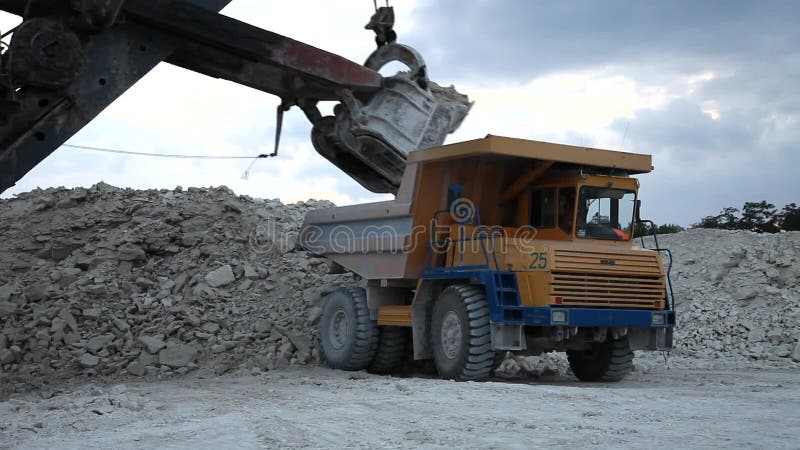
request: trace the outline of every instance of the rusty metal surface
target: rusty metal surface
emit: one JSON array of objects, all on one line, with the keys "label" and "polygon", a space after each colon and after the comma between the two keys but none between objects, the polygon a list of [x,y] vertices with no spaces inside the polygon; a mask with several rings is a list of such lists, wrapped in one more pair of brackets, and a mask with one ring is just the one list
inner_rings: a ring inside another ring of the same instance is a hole
[{"label": "rusty metal surface", "polygon": [[[59,21],[46,18],[37,17],[23,22],[14,33],[14,42],[13,63],[10,67],[10,74],[15,85],[28,86],[56,89],[67,85],[80,75],[86,63],[86,56],[78,36]],[[49,47],[56,43],[59,47],[57,51],[49,51]]]},{"label": "rusty metal surface", "polygon": [[[65,86],[57,88],[14,84],[14,79],[0,78],[0,156],[0,191],[7,189],[90,121],[106,107],[178,47],[179,42],[168,35],[127,21],[103,33],[83,36],[87,40],[82,50],[85,54],[85,64],[81,72]],[[221,10],[230,0],[191,0],[194,4],[215,11]],[[0,4],[0,9],[17,14],[24,13],[24,2],[4,0]],[[3,54],[3,66],[14,73],[13,57],[16,35],[12,39],[12,48]],[[62,19],[66,21],[81,16],[81,12],[77,11]],[[37,17],[25,17],[31,21]]]},{"label": "rusty metal surface", "polygon": [[[166,31],[182,40],[181,45],[177,50],[178,56],[166,60],[191,70],[203,72],[219,64],[217,75],[235,82],[252,86],[276,95],[307,95],[322,99],[336,99],[335,90],[345,88],[357,91],[375,91],[382,86],[382,77],[376,72],[340,56],[226,16],[218,14],[181,1],[169,0],[128,0],[123,8],[129,19]],[[302,83],[313,86],[316,81],[317,89],[309,88],[302,91]],[[208,51],[224,57],[209,58]],[[278,75],[264,78],[271,70]],[[271,68],[258,67],[265,64]]]}]

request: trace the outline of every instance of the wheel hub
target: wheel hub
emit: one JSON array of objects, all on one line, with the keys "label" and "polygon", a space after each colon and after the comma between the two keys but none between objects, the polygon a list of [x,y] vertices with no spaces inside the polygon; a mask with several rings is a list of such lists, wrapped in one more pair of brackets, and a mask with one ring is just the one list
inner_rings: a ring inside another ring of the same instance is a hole
[{"label": "wheel hub", "polygon": [[335,349],[339,350],[344,347],[348,337],[349,324],[347,316],[344,309],[338,309],[333,315],[329,325],[329,335],[331,338],[331,343]]},{"label": "wheel hub", "polygon": [[443,352],[448,359],[454,359],[459,355],[462,338],[462,329],[461,322],[457,314],[453,311],[449,311],[445,316],[441,327],[440,338]]}]

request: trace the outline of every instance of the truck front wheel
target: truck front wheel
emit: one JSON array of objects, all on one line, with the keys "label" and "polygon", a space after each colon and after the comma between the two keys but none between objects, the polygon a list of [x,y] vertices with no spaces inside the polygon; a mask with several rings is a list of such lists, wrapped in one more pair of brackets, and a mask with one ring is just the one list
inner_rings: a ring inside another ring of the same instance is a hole
[{"label": "truck front wheel", "polygon": [[609,338],[606,342],[592,345],[592,350],[571,351],[567,352],[569,363],[573,373],[580,381],[591,382],[599,381],[610,382],[621,381],[632,368],[634,355],[629,346],[628,336],[615,340]]},{"label": "truck front wheel", "polygon": [[482,288],[469,285],[453,285],[445,289],[438,298],[433,309],[431,328],[432,346],[435,365],[440,376],[459,381],[481,380],[488,377],[492,369],[495,355],[491,347],[490,318],[486,296]]},{"label": "truck front wheel", "polygon": [[338,289],[327,296],[320,322],[320,339],[323,354],[328,366],[332,368],[352,371],[365,369],[371,364],[375,356],[378,345],[379,329],[376,322],[371,320],[364,289],[356,287],[347,287]]}]

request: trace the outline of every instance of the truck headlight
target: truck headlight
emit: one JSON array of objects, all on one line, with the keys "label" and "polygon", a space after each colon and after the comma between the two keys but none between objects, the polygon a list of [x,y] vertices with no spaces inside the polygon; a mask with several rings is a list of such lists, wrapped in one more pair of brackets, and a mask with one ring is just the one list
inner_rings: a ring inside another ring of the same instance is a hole
[{"label": "truck headlight", "polygon": [[666,318],[664,314],[660,313],[653,313],[651,319],[651,325],[654,326],[662,326],[666,324]]},{"label": "truck headlight", "polygon": [[551,314],[551,322],[555,324],[566,324],[567,322],[567,311],[559,310],[553,310]]}]

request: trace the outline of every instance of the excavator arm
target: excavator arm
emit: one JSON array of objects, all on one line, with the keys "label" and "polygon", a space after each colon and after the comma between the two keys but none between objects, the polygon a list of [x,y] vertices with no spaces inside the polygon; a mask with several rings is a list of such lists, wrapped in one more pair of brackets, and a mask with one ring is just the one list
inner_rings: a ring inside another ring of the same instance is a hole
[{"label": "excavator arm", "polygon": [[[10,44],[0,57],[0,192],[7,189],[100,113],[106,107],[162,61],[214,77],[229,80],[282,98],[277,117],[293,105],[301,108],[313,125],[312,141],[317,151],[367,188],[375,192],[396,192],[408,151],[441,144],[448,133],[454,131],[471,108],[467,99],[450,88],[444,89],[427,79],[424,61],[412,48],[385,41],[386,25],[381,23],[377,49],[364,65],[218,13],[231,0],[0,0],[0,9],[23,17],[23,22],[12,32]],[[390,61],[402,61],[412,70],[408,73],[384,78],[377,70]],[[340,101],[333,116],[323,117],[317,108],[318,101]]]}]

